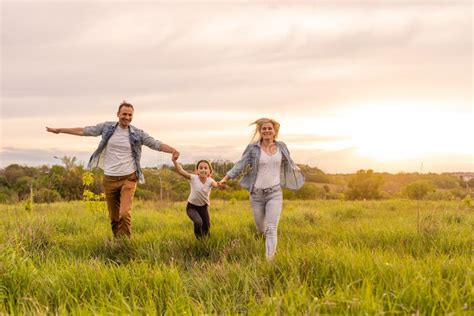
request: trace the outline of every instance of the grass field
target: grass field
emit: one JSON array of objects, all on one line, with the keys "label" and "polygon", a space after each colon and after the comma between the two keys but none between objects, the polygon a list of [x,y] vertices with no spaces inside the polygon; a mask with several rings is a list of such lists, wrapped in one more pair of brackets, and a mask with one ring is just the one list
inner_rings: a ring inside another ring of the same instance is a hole
[{"label": "grass field", "polygon": [[329,201],[285,201],[279,228],[278,252],[274,262],[265,262],[263,238],[256,234],[248,202],[225,203],[215,200],[211,206],[211,238],[200,242],[195,240],[191,222],[184,212],[184,203],[164,204],[136,202],[133,212],[133,236],[131,240],[115,241],[112,237],[106,213],[92,213],[80,202],[35,205],[34,212],[27,212],[22,205],[0,205],[0,313],[22,314],[159,313],[178,314],[229,313],[298,315],[307,314],[449,314],[473,315],[474,311],[474,232],[474,211],[468,209],[460,202],[418,202],[399,200],[355,202]]}]

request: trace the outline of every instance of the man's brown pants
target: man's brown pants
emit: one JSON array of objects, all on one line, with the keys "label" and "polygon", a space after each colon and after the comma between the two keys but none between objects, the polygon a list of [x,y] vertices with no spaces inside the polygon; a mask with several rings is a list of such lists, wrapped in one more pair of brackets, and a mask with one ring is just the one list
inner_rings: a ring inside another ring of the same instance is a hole
[{"label": "man's brown pants", "polygon": [[133,199],[137,184],[137,177],[135,171],[133,174],[122,176],[110,176],[104,175],[103,179],[103,183],[105,195],[109,212],[109,216],[114,237],[124,237],[122,236],[130,237],[131,233],[131,212]]}]

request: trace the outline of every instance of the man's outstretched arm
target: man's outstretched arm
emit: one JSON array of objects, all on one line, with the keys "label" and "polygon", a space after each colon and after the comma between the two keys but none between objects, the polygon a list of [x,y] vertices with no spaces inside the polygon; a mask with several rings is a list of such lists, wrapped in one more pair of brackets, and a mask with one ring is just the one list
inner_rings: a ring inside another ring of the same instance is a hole
[{"label": "man's outstretched arm", "polygon": [[175,148],[163,143],[161,143],[160,146],[160,151],[172,154],[172,159],[178,159],[180,154]]},{"label": "man's outstretched arm", "polygon": [[72,128],[54,128],[46,127],[46,130],[49,132],[57,134],[62,133],[80,136],[84,136],[83,128],[82,127]]}]

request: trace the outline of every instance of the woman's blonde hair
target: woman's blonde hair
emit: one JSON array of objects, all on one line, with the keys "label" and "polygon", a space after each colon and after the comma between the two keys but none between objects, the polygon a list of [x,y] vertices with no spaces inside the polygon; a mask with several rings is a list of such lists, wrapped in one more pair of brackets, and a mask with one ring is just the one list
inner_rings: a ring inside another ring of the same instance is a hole
[{"label": "woman's blonde hair", "polygon": [[256,137],[258,134],[258,141],[259,139],[260,141],[261,137],[260,131],[262,126],[263,125],[267,123],[271,123],[273,126],[275,132],[274,141],[278,136],[280,125],[280,123],[279,123],[273,119],[267,118],[261,118],[250,124],[251,125],[255,124],[256,126],[254,133],[252,137],[252,141],[255,141],[257,137]]}]

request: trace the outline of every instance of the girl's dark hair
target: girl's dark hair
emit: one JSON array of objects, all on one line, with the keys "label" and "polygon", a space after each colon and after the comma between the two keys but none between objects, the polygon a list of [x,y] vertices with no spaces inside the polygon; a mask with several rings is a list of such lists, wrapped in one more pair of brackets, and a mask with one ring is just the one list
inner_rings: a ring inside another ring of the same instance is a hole
[{"label": "girl's dark hair", "polygon": [[208,166],[210,170],[210,174],[213,174],[213,169],[211,164],[208,160],[203,159],[199,160],[196,164],[196,170],[197,170],[201,162],[202,163],[206,163]]}]

